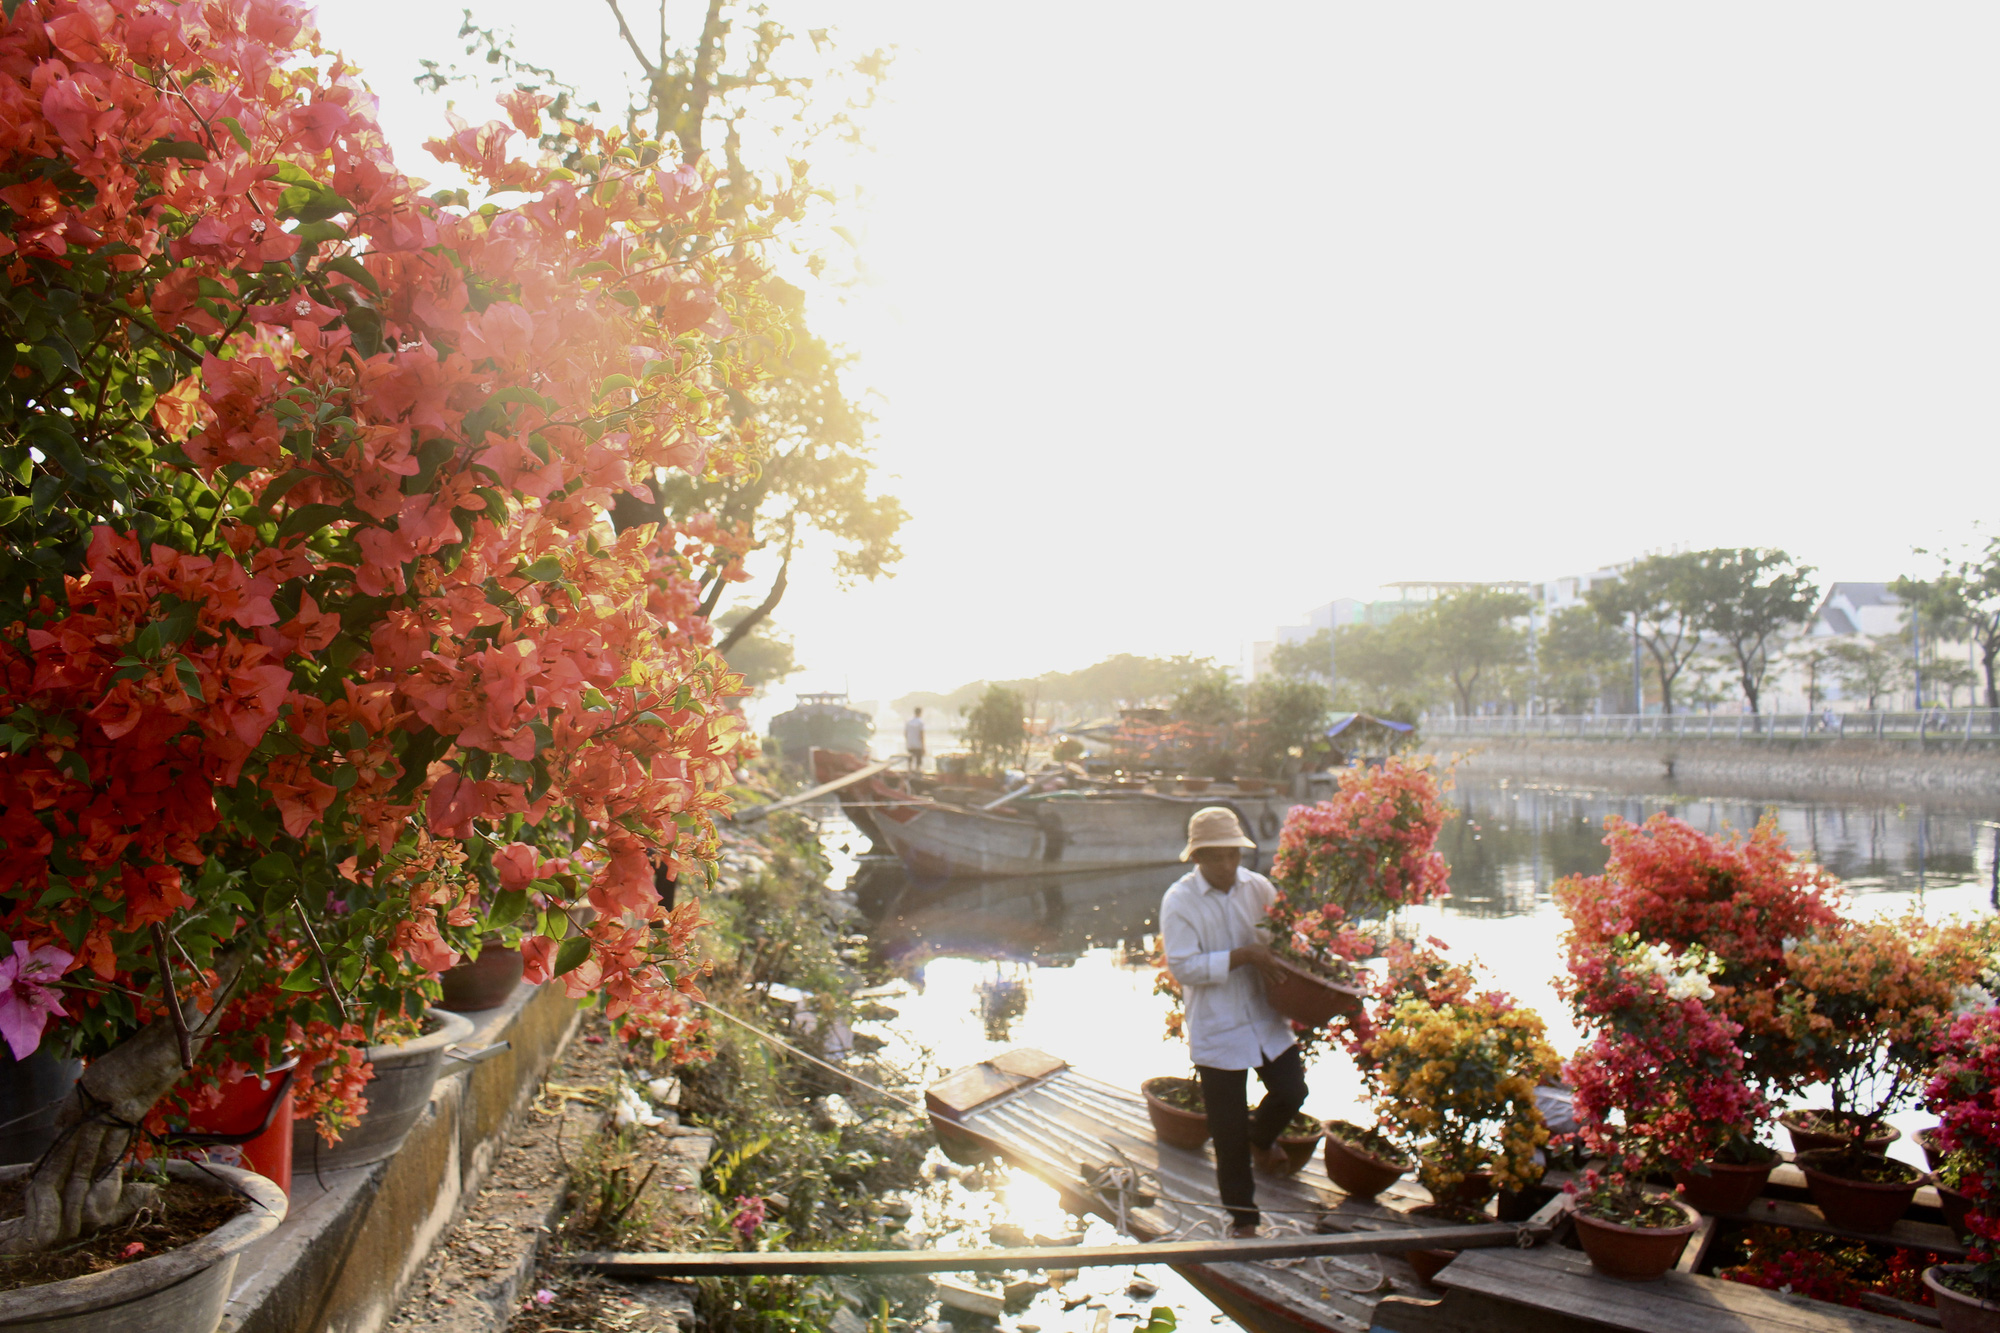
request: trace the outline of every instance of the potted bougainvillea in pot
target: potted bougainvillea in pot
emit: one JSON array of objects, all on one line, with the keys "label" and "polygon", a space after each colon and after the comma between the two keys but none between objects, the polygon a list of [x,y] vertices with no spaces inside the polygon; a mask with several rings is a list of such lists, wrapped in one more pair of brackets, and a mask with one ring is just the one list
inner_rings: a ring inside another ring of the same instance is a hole
[{"label": "potted bougainvillea in pot", "polygon": [[1427,760],[1393,757],[1379,767],[1355,767],[1340,772],[1336,793],[1325,802],[1294,807],[1285,819],[1270,877],[1279,894],[1270,909],[1272,948],[1278,964],[1265,975],[1266,995],[1273,1007],[1310,1033],[1320,1033],[1336,1015],[1363,1022],[1365,991],[1355,983],[1354,962],[1376,951],[1370,929],[1398,908],[1430,901],[1448,889],[1448,869],[1435,844],[1447,811],[1442,802],[1443,785]]},{"label": "potted bougainvillea in pot", "polygon": [[1556,1075],[1560,1062],[1546,1041],[1544,1020],[1503,992],[1479,989],[1469,968],[1447,964],[1434,949],[1395,945],[1377,1002],[1378,1021],[1371,1037],[1350,1039],[1380,1130],[1397,1144],[1408,1145],[1418,1159],[1417,1178],[1439,1203],[1480,1205],[1499,1187],[1521,1188],[1538,1180],[1543,1170],[1536,1153],[1550,1137],[1534,1098],[1535,1087]]},{"label": "potted bougainvillea in pot", "polygon": [[1209,1137],[1210,1131],[1199,1081],[1190,1077],[1163,1076],[1146,1080],[1140,1087],[1149,1115],[1159,1140],[1173,1147],[1191,1151],[1199,1150]]},{"label": "potted bougainvillea in pot", "polygon": [[[0,999],[38,1048],[89,1061],[15,1215],[0,1219],[0,1254],[51,1253],[128,1219],[157,1198],[126,1170],[161,1101],[199,1061],[222,1082],[295,1056],[297,1111],[337,1132],[366,1099],[367,1047],[386,1014],[421,1019],[426,991],[479,934],[536,910],[522,946],[527,977],[600,998],[624,1027],[685,1041],[695,902],[667,911],[652,887],[655,860],[690,884],[716,851],[713,827],[749,733],[729,704],[741,683],[709,646],[703,591],[735,570],[751,539],[708,518],[611,530],[602,515],[616,495],[754,462],[756,361],[784,337],[747,245],[811,192],[719,201],[709,168],[568,120],[569,166],[534,160],[544,98],[506,92],[507,120],[454,133],[432,147],[464,175],[465,189],[427,198],[395,167],[359,77],[320,50],[298,7],[269,0],[170,10],[125,1],[29,0],[0,16],[0,180],[1,306],[0,453],[0,956],[27,957]],[[537,873],[510,885],[506,859],[518,844]]]},{"label": "potted bougainvillea in pot", "polygon": [[1414,1160],[1379,1131],[1342,1120],[1326,1122],[1325,1165],[1328,1176],[1344,1193],[1357,1198],[1374,1198],[1415,1166]]},{"label": "potted bougainvillea in pot", "polygon": [[2000,970],[1990,958],[1976,996],[1987,1005],[1959,1015],[1940,1042],[1937,1064],[1926,1091],[1926,1104],[1940,1116],[1940,1141],[1949,1162],[1963,1162],[1963,1169],[1954,1172],[1955,1187],[1968,1204],[1963,1224],[1970,1237],[1970,1263],[1928,1269],[1924,1275],[1947,1333],[1993,1333],[2000,1328],[2000,1008],[1991,1007],[1992,992],[2000,989]]},{"label": "potted bougainvillea in pot", "polygon": [[1790,953],[1786,983],[1778,993],[1778,1013],[1823,1075],[1835,1110],[1852,1130],[1845,1143],[1799,1154],[1810,1193],[1829,1221],[1858,1230],[1884,1231],[1905,1213],[1925,1174],[1869,1148],[1868,1142],[1889,1112],[1913,1099],[1930,1078],[1935,1048],[1950,1022],[1957,994],[1976,983],[1994,948],[1995,928],[1993,920],[1931,922],[1914,913],[1897,920],[1842,921],[1798,942]]}]

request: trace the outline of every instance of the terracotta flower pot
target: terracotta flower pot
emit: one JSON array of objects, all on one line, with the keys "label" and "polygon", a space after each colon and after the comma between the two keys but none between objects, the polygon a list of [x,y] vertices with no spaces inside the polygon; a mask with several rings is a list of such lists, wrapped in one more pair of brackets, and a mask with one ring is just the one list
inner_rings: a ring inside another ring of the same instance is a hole
[{"label": "terracotta flower pot", "polygon": [[482,945],[478,958],[460,964],[440,974],[443,1007],[453,1012],[481,1012],[499,1007],[509,999],[522,979],[524,966],[520,950],[489,942]]},{"label": "terracotta flower pot", "polygon": [[1929,1268],[1923,1274],[1924,1285],[1932,1294],[1944,1333],[2000,1333],[2000,1300],[1979,1300],[1938,1281],[1939,1274],[1969,1271],[1970,1265],[1946,1265]]},{"label": "terracotta flower pot", "polygon": [[1337,1016],[1355,1017],[1362,1014],[1365,994],[1359,989],[1325,979],[1281,958],[1273,958],[1273,968],[1261,970],[1266,1000],[1284,1017],[1312,1029],[1323,1027]]},{"label": "terracotta flower pot", "polygon": [[1655,1281],[1676,1265],[1688,1239],[1700,1225],[1699,1215],[1685,1204],[1673,1199],[1674,1206],[1686,1216],[1683,1224],[1667,1227],[1641,1227],[1610,1222],[1591,1216],[1580,1208],[1573,1214],[1578,1237],[1595,1270],[1607,1276],[1630,1281]]},{"label": "terracotta flower pot", "polygon": [[1945,1155],[1937,1141],[1941,1127],[1933,1126],[1918,1131],[1912,1136],[1923,1155],[1927,1168],[1936,1171]]},{"label": "terracotta flower pot", "polygon": [[[1779,1124],[1786,1129],[1791,1139],[1795,1154],[1833,1148],[1844,1148],[1852,1142],[1851,1135],[1805,1123],[1796,1111],[1780,1118]],[[1864,1149],[1870,1153],[1882,1153],[1901,1136],[1901,1131],[1893,1126],[1885,1125],[1864,1141]],[[1822,1112],[1823,1117],[1832,1113]]]},{"label": "terracotta flower pot", "polygon": [[1441,1195],[1434,1194],[1435,1202],[1442,1205],[1453,1205],[1480,1210],[1494,1195],[1496,1190],[1491,1171],[1483,1169],[1469,1173]]},{"label": "terracotta flower pot", "polygon": [[1901,1169],[1910,1178],[1883,1182],[1853,1178],[1838,1172],[1840,1150],[1823,1150],[1799,1155],[1795,1160],[1806,1176],[1808,1192],[1829,1223],[1850,1230],[1879,1233],[1885,1232],[1906,1213],[1918,1188],[1929,1178],[1923,1173],[1875,1153],[1859,1159],[1871,1165],[1887,1164]]},{"label": "terracotta flower pot", "polygon": [[[1460,1251],[1451,1249],[1419,1249],[1402,1252],[1403,1257],[1415,1270],[1420,1280],[1427,1285],[1434,1285],[1434,1280],[1440,1271],[1457,1257]],[[1477,1225],[1491,1220],[1475,1210],[1457,1205],[1433,1204],[1411,1209],[1410,1216],[1463,1225]]]},{"label": "terracotta flower pot", "polygon": [[[220,1325],[241,1254],[250,1245],[277,1228],[286,1215],[287,1199],[274,1183],[257,1174],[224,1165],[169,1161],[164,1168],[179,1181],[223,1187],[248,1199],[252,1205],[204,1237],[183,1247],[103,1271],[0,1293],[0,1330],[21,1330],[25,1333],[213,1333]],[[28,1166],[0,1167],[0,1180],[20,1179]]]},{"label": "terracotta flower pot", "polygon": [[1942,1218],[1963,1244],[1971,1239],[1968,1217],[1972,1202],[1969,1196],[1934,1180],[1933,1185],[1939,1195]]},{"label": "terracotta flower pot", "polygon": [[1293,1133],[1281,1134],[1275,1144],[1287,1154],[1287,1166],[1285,1174],[1297,1174],[1311,1159],[1324,1133],[1323,1129],[1316,1128],[1309,1134]]},{"label": "terracotta flower pot", "polygon": [[1328,1176],[1338,1188],[1351,1197],[1366,1199],[1373,1198],[1411,1169],[1414,1164],[1409,1158],[1391,1159],[1378,1156],[1343,1140],[1333,1133],[1328,1133],[1325,1140],[1325,1163]]},{"label": "terracotta flower pot", "polygon": [[1681,1187],[1684,1201],[1702,1213],[1714,1216],[1742,1214],[1762,1192],[1778,1162],[1775,1157],[1771,1162],[1743,1164],[1720,1160],[1712,1160],[1704,1164],[1707,1174],[1690,1171],[1674,1172],[1673,1181]]},{"label": "terracotta flower pot", "polygon": [[1164,1077],[1146,1080],[1140,1087],[1158,1139],[1169,1146],[1190,1151],[1199,1150],[1209,1137],[1210,1131],[1205,1112],[1191,1112],[1164,1101],[1155,1094],[1155,1086],[1171,1081],[1188,1082],[1193,1080],[1173,1080]]}]

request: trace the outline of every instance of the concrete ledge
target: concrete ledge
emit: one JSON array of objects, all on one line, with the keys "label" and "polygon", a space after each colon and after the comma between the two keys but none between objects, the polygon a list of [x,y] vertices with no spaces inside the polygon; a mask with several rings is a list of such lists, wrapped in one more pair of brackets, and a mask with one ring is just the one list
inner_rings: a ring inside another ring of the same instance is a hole
[{"label": "concrete ledge", "polygon": [[474,1066],[448,1060],[426,1111],[396,1155],[381,1164],[316,1173],[310,1155],[295,1163],[291,1208],[283,1225],[243,1255],[223,1325],[224,1333],[378,1333],[465,1199],[475,1196],[507,1133],[575,1028],[580,1010],[557,986],[522,986],[505,1006],[468,1017],[475,1021],[474,1049],[507,1040],[511,1049]]},{"label": "concrete ledge", "polygon": [[1928,749],[1862,739],[1733,741],[1674,738],[1655,740],[1542,737],[1428,738],[1421,748],[1437,756],[1466,755],[1459,767],[1468,774],[1574,780],[1600,779],[1702,790],[1705,794],[1807,799],[1919,800],[1936,808],[1956,803],[1984,811],[2000,793],[2000,752],[1941,745]]}]

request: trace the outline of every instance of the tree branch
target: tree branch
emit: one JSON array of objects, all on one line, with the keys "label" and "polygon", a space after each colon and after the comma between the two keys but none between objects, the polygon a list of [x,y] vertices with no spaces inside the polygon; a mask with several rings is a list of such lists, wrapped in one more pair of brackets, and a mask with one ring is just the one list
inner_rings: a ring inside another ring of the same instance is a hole
[{"label": "tree branch", "polygon": [[789,530],[785,552],[780,568],[771,588],[764,600],[733,627],[716,647],[716,652],[726,658],[728,652],[772,612],[782,599],[787,588],[789,565],[793,551],[793,541]]},{"label": "tree branch", "polygon": [[620,33],[648,76],[649,81],[657,80],[660,71],[646,56],[629,27],[620,7],[618,0],[606,0],[607,4],[616,18]]}]

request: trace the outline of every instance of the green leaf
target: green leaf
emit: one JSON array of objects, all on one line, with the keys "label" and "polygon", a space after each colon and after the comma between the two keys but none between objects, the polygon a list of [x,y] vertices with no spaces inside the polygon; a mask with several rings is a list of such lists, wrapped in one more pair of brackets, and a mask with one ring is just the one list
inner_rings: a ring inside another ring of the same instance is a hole
[{"label": "green leaf", "polygon": [[377,296],[381,295],[381,290],[377,281],[357,257],[349,256],[339,256],[327,262],[322,268],[326,271],[340,273],[356,282]]},{"label": "green leaf", "polygon": [[61,753],[57,763],[59,767],[78,782],[88,783],[92,780],[87,762],[81,754],[73,750],[66,750]]},{"label": "green leaf", "polygon": [[587,936],[579,935],[566,940],[560,945],[556,956],[552,975],[559,976],[564,975],[581,965],[589,955],[590,942]]},{"label": "green leaf", "polygon": [[636,383],[631,376],[620,373],[609,376],[599,385],[597,396],[600,400],[606,395],[616,390],[623,389],[630,389],[636,387]]},{"label": "green leaf", "polygon": [[522,890],[508,890],[495,894],[487,913],[488,922],[495,928],[511,925],[523,915],[528,905],[528,894]]},{"label": "green leaf", "polygon": [[342,516],[343,510],[341,506],[322,504],[310,504],[292,512],[278,528],[274,544],[281,545],[292,536],[326,527],[329,522]]},{"label": "green leaf", "polygon": [[31,499],[26,496],[0,496],[0,527],[10,523],[31,508]]},{"label": "green leaf", "polygon": [[560,581],[563,572],[560,560],[555,555],[546,555],[517,571],[517,576],[540,582]]},{"label": "green leaf", "polygon": [[251,141],[237,118],[230,116],[217,117],[217,123],[221,124],[242,149],[249,151],[252,147]]},{"label": "green leaf", "polygon": [[256,883],[267,887],[290,881],[297,877],[297,869],[290,856],[282,852],[272,852],[258,860],[251,868],[251,876]]},{"label": "green leaf", "polygon": [[184,690],[188,696],[198,702],[206,702],[198,671],[192,663],[183,658],[176,663],[176,673]]},{"label": "green leaf", "polygon": [[281,989],[290,992],[307,992],[319,989],[321,982],[316,960],[309,959],[285,977],[281,984]]},{"label": "green leaf", "polygon": [[331,241],[340,241],[348,238],[345,229],[330,221],[321,220],[304,223],[292,232],[302,245],[309,246]]},{"label": "green leaf", "polygon": [[140,161],[157,161],[169,158],[204,162],[208,160],[208,151],[197,143],[174,139],[164,139],[155,142],[139,155]]}]

